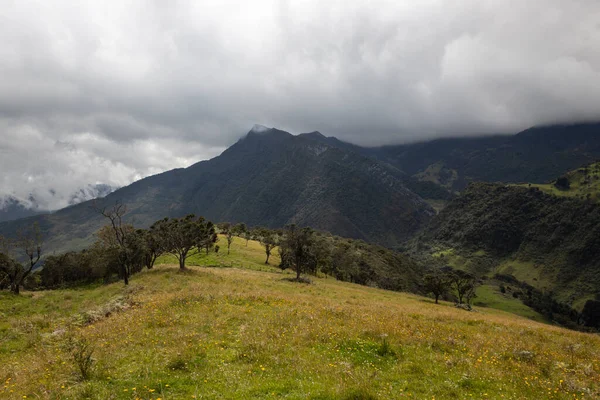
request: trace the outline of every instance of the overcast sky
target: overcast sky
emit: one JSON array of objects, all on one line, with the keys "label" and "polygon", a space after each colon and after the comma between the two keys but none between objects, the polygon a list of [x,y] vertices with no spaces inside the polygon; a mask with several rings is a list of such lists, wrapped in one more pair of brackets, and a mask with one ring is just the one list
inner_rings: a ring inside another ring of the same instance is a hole
[{"label": "overcast sky", "polygon": [[538,124],[600,119],[600,2],[596,0],[407,0],[205,1],[110,1],[0,0],[0,195],[34,196],[48,208],[63,207],[69,193],[82,186],[99,182],[121,186],[148,175],[215,156],[258,123],[297,133],[316,130],[362,145],[399,143],[435,137],[513,132]]}]

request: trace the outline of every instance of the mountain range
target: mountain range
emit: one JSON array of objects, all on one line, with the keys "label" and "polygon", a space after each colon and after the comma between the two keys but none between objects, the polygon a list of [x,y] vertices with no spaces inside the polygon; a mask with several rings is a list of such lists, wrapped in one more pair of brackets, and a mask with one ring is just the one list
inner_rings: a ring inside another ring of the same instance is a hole
[{"label": "mountain range", "polygon": [[[216,221],[244,222],[251,226],[280,227],[289,223],[307,225],[342,236],[363,239],[390,247],[400,247],[428,224],[435,217],[434,202],[448,202],[471,181],[544,182],[600,157],[600,124],[580,124],[532,128],[516,135],[473,138],[443,139],[421,143],[371,148],[357,146],[314,132],[295,136],[274,128],[255,127],[236,143],[215,158],[146,178],[118,190],[97,201],[97,206],[108,206],[120,200],[129,208],[128,220],[138,226],[144,227],[165,216],[174,217],[195,213]],[[37,221],[45,233],[47,250],[54,251],[85,247],[93,238],[93,234],[104,222],[88,201],[49,214],[0,223],[0,234],[11,236],[21,227]]]}]

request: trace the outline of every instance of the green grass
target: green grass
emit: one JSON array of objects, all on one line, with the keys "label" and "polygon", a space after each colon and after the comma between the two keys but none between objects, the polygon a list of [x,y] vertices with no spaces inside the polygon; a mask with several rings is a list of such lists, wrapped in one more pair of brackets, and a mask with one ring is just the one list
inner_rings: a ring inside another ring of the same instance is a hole
[{"label": "green grass", "polygon": [[[232,251],[227,255],[227,242],[224,235],[220,235],[217,244],[220,248],[218,253],[211,249],[207,254],[202,250],[189,257],[186,262],[186,266],[234,267],[270,272],[275,271],[280,263],[280,260],[277,248],[273,249],[269,260],[269,264],[265,264],[266,256],[264,249],[258,241],[247,241],[238,237],[234,237],[232,244]],[[163,255],[157,259],[156,264],[178,264],[177,259],[172,255]]]},{"label": "green grass", "polygon": [[[255,242],[248,250],[237,240],[228,259],[242,261],[244,268],[191,267],[182,273],[175,265],[165,264],[133,276],[129,288],[120,283],[86,288],[27,293],[17,298],[8,294],[0,296],[3,329],[0,333],[0,399],[87,399],[273,399],[469,399],[473,398],[514,399],[580,399],[600,396],[600,337],[538,323],[499,310],[476,307],[476,313],[460,310],[447,303],[435,305],[431,299],[340,282],[327,278],[313,278],[314,284],[298,284],[282,279],[293,275],[271,268],[268,272],[251,269],[262,265],[262,251]],[[69,335],[92,345],[94,361],[89,380],[80,380],[68,344]],[[82,314],[98,317],[83,324]],[[208,257],[197,260],[210,265]],[[485,300],[486,293],[481,292],[479,300]]]},{"label": "green grass", "polygon": [[498,285],[485,284],[478,287],[476,291],[477,296],[474,302],[474,306],[489,307],[511,313],[540,322],[550,323],[547,318],[522,303],[519,299],[513,298],[510,293],[501,293]]},{"label": "green grass", "polygon": [[506,260],[497,267],[496,272],[503,274],[507,274],[515,276],[520,281],[525,282],[539,289],[551,289],[553,286],[552,282],[554,281],[547,271],[544,270],[544,266],[532,262],[528,262],[517,260]]}]

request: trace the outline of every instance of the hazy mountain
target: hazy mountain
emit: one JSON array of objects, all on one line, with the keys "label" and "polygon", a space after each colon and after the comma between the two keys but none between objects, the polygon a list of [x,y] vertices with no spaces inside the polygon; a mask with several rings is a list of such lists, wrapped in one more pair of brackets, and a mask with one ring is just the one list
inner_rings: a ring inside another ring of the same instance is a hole
[{"label": "hazy mountain", "polygon": [[[272,227],[281,227],[290,223],[309,226],[343,236],[363,239],[393,247],[408,239],[434,216],[433,208],[405,186],[406,175],[395,168],[351,151],[327,144],[304,135],[295,136],[283,131],[256,126],[244,137],[217,157],[207,161],[203,161],[184,169],[177,169],[146,178],[118,190],[96,203],[100,206],[111,205],[120,200],[129,207],[128,219],[141,228],[165,216],[175,217],[191,213],[204,216],[214,221],[244,222],[250,226],[261,225]],[[46,233],[48,249],[80,248],[90,242],[92,235],[104,222],[91,207],[91,202],[85,202],[51,214],[0,224],[0,234],[11,234],[21,225],[39,221]]]},{"label": "hazy mountain", "polygon": [[[55,210],[44,207],[43,202],[38,201],[35,196],[31,195],[26,199],[19,199],[11,195],[0,198],[0,222],[9,221],[32,216],[49,213]],[[50,195],[54,197],[64,198],[69,205],[73,205],[93,199],[103,197],[117,189],[107,184],[91,184],[79,189],[75,193],[66,194],[62,194],[55,191],[50,191]]]},{"label": "hazy mountain", "polygon": [[[443,185],[452,190],[461,190],[470,182],[476,181],[497,182],[521,182],[544,183],[584,164],[600,159],[600,123],[561,125],[531,128],[515,135],[472,138],[442,139],[422,143],[374,148],[354,148],[362,153],[386,162],[420,180],[430,181]],[[337,139],[327,138],[332,142]]]}]

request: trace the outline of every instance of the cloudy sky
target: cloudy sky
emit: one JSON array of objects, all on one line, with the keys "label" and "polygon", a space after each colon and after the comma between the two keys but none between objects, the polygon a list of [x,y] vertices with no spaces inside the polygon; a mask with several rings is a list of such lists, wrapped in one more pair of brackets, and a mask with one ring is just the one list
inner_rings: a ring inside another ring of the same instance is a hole
[{"label": "cloudy sky", "polygon": [[84,185],[100,182],[120,186],[147,175],[215,156],[249,130],[255,122],[297,133],[315,130],[363,145],[398,143],[435,137],[513,132],[537,124],[600,119],[600,3],[596,0],[431,0],[178,1],[120,1],[0,0],[0,197],[8,194],[25,199],[32,193],[46,208],[62,207],[69,193]]}]

